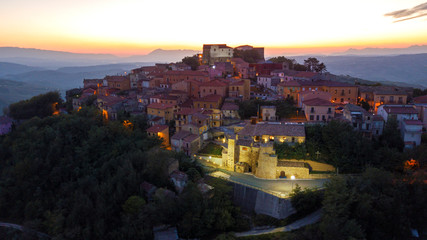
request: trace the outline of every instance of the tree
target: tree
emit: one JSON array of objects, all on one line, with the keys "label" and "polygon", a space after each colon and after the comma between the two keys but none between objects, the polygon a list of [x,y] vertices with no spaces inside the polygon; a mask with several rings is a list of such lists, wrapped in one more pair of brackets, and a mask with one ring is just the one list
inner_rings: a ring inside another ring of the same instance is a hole
[{"label": "tree", "polygon": [[325,67],[324,63],[320,63],[318,59],[310,57],[311,58],[307,58],[309,59],[304,60],[304,65],[307,69],[307,71],[314,72],[318,72],[322,73],[322,72],[326,71],[326,65]]},{"label": "tree", "polygon": [[40,118],[51,116],[54,112],[58,110],[60,105],[62,104],[62,100],[59,92],[47,92],[49,93],[42,94],[35,96],[28,100],[24,100],[14,103],[9,106],[9,113],[12,118],[17,119],[29,119],[36,116]]},{"label": "tree", "polygon": [[365,100],[361,99],[363,100],[359,101],[358,105],[360,106],[367,111],[371,110],[370,109],[370,107],[369,102],[368,104]]},{"label": "tree", "polygon": [[200,66],[200,63],[197,55],[194,55],[191,57],[188,56],[183,58],[182,61],[183,63],[188,65],[190,66],[192,70],[197,70],[198,66]]}]

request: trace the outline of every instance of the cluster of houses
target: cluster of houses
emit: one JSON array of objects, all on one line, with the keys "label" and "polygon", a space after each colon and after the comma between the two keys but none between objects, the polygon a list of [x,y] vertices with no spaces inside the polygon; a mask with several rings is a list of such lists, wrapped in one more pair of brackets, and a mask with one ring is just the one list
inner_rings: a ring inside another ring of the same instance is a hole
[{"label": "cluster of houses", "polygon": [[[196,71],[184,63],[159,64],[133,69],[129,74],[121,76],[107,76],[102,79],[83,79],[84,87],[73,99],[73,107],[76,111],[89,100],[96,98],[95,103],[107,119],[115,120],[121,111],[134,115],[145,114],[149,120],[150,127],[147,131],[149,135],[161,137],[166,148],[184,152],[189,155],[196,154],[207,141],[216,141],[223,146],[222,160],[219,164],[227,168],[237,171],[258,173],[260,177],[274,178],[289,172],[282,174],[280,169],[292,166],[301,170],[305,166],[260,156],[274,156],[271,147],[262,145],[274,142],[305,142],[304,124],[324,124],[334,119],[346,120],[358,131],[369,138],[380,136],[389,117],[396,117],[407,149],[419,145],[423,129],[427,126],[427,96],[412,99],[412,89],[383,86],[362,86],[330,80],[331,74],[290,70],[285,63],[274,63],[264,60],[264,49],[252,47],[248,45],[232,48],[224,44],[203,45],[203,53],[198,55],[200,65]],[[258,115],[250,120],[240,120],[238,102],[260,97],[266,100],[274,100],[292,98],[296,106],[305,117],[287,121],[276,116],[276,106],[261,106]],[[258,63],[247,63],[241,58],[233,58],[234,49],[241,51],[256,51],[260,57]],[[267,171],[273,164],[275,170],[271,172]],[[365,108],[359,106],[361,102],[365,102]]]}]

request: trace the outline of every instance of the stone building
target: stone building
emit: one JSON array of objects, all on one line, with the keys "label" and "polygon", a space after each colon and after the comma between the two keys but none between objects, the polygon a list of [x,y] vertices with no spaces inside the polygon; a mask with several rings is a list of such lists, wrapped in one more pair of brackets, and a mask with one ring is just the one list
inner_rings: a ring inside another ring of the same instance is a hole
[{"label": "stone building", "polygon": [[293,175],[298,178],[308,178],[310,169],[303,164],[289,161],[279,161],[273,147],[273,142],[286,142],[293,143],[297,142],[301,143],[305,141],[305,134],[304,125],[300,124],[280,123],[259,123],[257,124],[248,124],[235,135],[228,135],[227,145],[222,152],[222,165],[227,169],[238,172],[251,172],[256,176],[262,178],[274,179],[280,177],[289,177]]}]

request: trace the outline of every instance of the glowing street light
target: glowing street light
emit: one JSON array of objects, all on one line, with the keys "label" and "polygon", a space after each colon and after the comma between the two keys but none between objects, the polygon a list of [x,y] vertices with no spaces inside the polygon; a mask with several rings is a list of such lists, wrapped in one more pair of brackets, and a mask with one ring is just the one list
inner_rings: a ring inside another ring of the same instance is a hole
[{"label": "glowing street light", "polygon": [[292,187],[292,192],[293,190],[293,180],[295,180],[295,176],[293,174],[291,177]]}]

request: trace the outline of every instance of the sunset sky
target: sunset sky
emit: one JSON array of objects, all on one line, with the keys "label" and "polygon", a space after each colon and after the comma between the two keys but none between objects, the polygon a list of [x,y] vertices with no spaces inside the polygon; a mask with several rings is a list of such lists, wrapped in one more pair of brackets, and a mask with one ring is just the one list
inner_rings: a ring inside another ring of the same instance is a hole
[{"label": "sunset sky", "polygon": [[233,47],[245,44],[266,47],[266,55],[286,53],[327,53],[343,51],[349,48],[382,47],[406,47],[417,44],[427,44],[427,0],[362,0],[354,1],[332,0],[304,0],[296,1],[274,0],[257,1],[225,0],[208,1],[192,0],[65,0],[0,0],[0,46],[7,46],[67,51],[83,53],[110,53],[123,56],[138,54],[146,54],[157,48],[168,49],[188,49],[201,50],[203,43],[225,43]]}]

